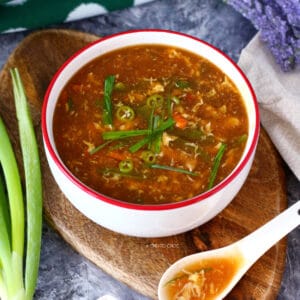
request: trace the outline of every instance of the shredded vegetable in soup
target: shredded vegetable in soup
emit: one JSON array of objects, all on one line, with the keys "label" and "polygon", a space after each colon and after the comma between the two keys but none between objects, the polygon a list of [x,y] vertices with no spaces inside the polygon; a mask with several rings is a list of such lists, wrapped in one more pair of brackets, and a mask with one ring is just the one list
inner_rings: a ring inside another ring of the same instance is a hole
[{"label": "shredded vegetable in soup", "polygon": [[97,58],[80,69],[62,90],[55,109],[53,129],[56,146],[61,159],[70,171],[82,182],[96,191],[119,200],[142,204],[160,204],[181,201],[195,196],[211,188],[225,178],[235,167],[243,152],[248,135],[248,119],[241,95],[231,80],[211,62],[194,54],[181,49],[164,46],[150,45],[141,45],[114,51]]},{"label": "shredded vegetable in soup", "polygon": [[187,266],[183,269],[164,285],[166,295],[166,299],[173,300],[213,300],[222,293],[232,279],[243,262],[243,257],[238,254],[236,256],[228,257],[222,257],[207,259],[198,262]]}]

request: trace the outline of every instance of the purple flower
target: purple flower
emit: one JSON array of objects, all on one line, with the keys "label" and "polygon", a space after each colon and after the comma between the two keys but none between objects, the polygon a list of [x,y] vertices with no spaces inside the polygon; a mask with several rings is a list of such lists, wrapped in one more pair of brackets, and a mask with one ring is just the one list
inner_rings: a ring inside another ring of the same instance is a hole
[{"label": "purple flower", "polygon": [[276,61],[281,67],[283,71],[288,71],[294,68],[296,64],[300,64],[300,0],[226,0],[226,2],[240,12],[244,17],[248,18],[261,33],[261,38],[267,45],[274,57]]}]

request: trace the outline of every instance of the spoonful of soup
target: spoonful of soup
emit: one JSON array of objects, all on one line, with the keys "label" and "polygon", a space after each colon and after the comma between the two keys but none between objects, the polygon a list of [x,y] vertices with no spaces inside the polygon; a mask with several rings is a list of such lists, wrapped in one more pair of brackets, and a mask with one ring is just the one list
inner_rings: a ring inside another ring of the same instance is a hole
[{"label": "spoonful of soup", "polygon": [[194,254],[183,258],[176,262],[167,269],[160,280],[158,288],[158,300],[216,300],[223,299],[233,288],[250,267],[270,248],[277,242],[300,224],[300,200],[263,226],[244,238],[228,246],[218,249]]}]

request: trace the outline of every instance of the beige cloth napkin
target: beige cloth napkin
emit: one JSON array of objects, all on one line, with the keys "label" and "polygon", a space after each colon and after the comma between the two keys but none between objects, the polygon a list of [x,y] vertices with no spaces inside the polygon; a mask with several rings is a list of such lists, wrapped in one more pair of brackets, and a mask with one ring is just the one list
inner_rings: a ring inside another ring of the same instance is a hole
[{"label": "beige cloth napkin", "polygon": [[300,66],[295,70],[288,72],[283,72],[276,63],[272,55],[266,46],[260,39],[258,33],[250,42],[242,52],[238,64],[247,76],[251,83],[258,99],[260,110],[261,124],[268,133],[272,141],[283,158],[300,181]]}]

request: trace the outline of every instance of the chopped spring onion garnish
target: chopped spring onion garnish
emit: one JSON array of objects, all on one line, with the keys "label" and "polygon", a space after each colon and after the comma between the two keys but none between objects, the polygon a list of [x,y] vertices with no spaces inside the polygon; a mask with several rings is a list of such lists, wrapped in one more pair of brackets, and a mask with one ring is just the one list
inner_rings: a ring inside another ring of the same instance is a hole
[{"label": "chopped spring onion garnish", "polygon": [[145,145],[150,143],[152,139],[152,136],[154,135],[149,135],[147,136],[133,145],[129,147],[129,151],[132,153],[136,152],[137,151],[143,147]]},{"label": "chopped spring onion garnish", "polygon": [[235,140],[234,145],[238,145],[243,143],[247,141],[248,135],[246,134],[244,134],[240,136]]},{"label": "chopped spring onion garnish", "polygon": [[[154,112],[155,108],[154,106],[151,110],[151,112],[149,118],[148,124],[148,128],[150,132],[150,136],[151,135],[153,134],[154,124],[154,120],[156,116],[154,116]],[[150,140],[148,145],[148,149],[151,149],[152,140]]]},{"label": "chopped spring onion garnish", "polygon": [[90,150],[89,153],[90,154],[92,155],[96,153],[108,145],[113,141],[111,140],[108,141]]},{"label": "chopped spring onion garnish", "polygon": [[198,174],[184,169],[174,167],[163,165],[155,164],[153,164],[149,166],[150,168],[166,170],[171,171],[173,171],[185,174],[194,176],[198,176]]},{"label": "chopped spring onion garnish", "polygon": [[144,130],[127,130],[129,131],[124,130],[116,131],[112,131],[104,132],[102,135],[103,139],[106,140],[115,140],[125,138],[133,137],[137,136],[146,135],[150,133],[150,130],[146,129]]},{"label": "chopped spring onion garnish", "polygon": [[153,134],[164,131],[165,130],[173,126],[175,122],[174,121],[172,118],[168,118],[167,120],[160,122],[159,123],[157,127],[155,128],[156,125],[154,124]]},{"label": "chopped spring onion garnish", "polygon": [[220,165],[220,163],[226,149],[226,144],[222,143],[214,159],[213,165],[209,180],[208,189],[212,188],[214,184],[215,179]]},{"label": "chopped spring onion garnish", "polygon": [[152,131],[148,131],[148,135],[143,139],[138,142],[129,148],[130,152],[134,153],[135,152],[145,145],[150,143],[153,139],[157,138],[157,136],[161,136],[162,132],[167,129],[171,127],[174,123],[174,120],[170,118],[167,119],[167,120],[160,123],[158,127],[153,129]]},{"label": "chopped spring onion garnish", "polygon": [[137,151],[142,147],[148,143],[154,138],[165,130],[169,128],[174,124],[174,120],[172,118],[168,118],[168,119],[160,123],[158,127],[153,129],[153,130],[146,129],[142,130],[134,130],[124,131],[126,130],[103,132],[102,136],[104,140],[113,140],[132,137],[144,135],[146,135],[147,136],[129,148],[129,149],[132,153]]},{"label": "chopped spring onion garnish", "polygon": [[[152,149],[156,154],[160,152],[161,144],[162,139],[163,131],[161,131],[152,138],[151,142],[150,149]],[[161,117],[157,115],[157,116],[154,117],[153,128],[155,129],[159,128],[159,126],[161,122]]]},{"label": "chopped spring onion garnish", "polygon": [[178,80],[175,82],[175,86],[178,88],[182,89],[190,87],[190,83],[186,80]]},{"label": "chopped spring onion garnish", "polygon": [[112,105],[111,96],[113,89],[114,85],[115,77],[114,75],[109,75],[111,76],[106,77],[104,84],[104,101],[103,116],[103,120],[104,124],[108,125],[112,125],[113,121],[112,112]]}]

